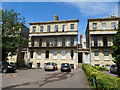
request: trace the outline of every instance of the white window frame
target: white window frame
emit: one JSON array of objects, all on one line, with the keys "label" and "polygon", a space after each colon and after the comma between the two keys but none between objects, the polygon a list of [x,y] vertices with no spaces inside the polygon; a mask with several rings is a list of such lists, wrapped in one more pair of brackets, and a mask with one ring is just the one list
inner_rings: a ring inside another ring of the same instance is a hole
[{"label": "white window frame", "polygon": [[106,22],[102,23],[102,30],[105,30],[106,28],[106,23],[104,23]]},{"label": "white window frame", "polygon": [[41,59],[41,51],[38,51],[38,57],[36,58]]},{"label": "white window frame", "polygon": [[[111,22],[111,29],[116,29],[116,22]],[[114,25],[114,26],[113,27],[113,25]]]},{"label": "white window frame", "polygon": [[[99,60],[99,51],[97,50],[95,51],[94,52],[94,60]],[[97,56],[95,53],[96,51],[98,54]]]},{"label": "white window frame", "polygon": [[61,50],[61,59],[66,59],[66,51],[65,50]]},{"label": "white window frame", "polygon": [[40,32],[43,32],[44,31],[44,27],[42,26],[40,26]]},{"label": "white window frame", "polygon": [[57,50],[54,50],[53,53],[53,59],[57,59]]},{"label": "white window frame", "polygon": [[51,26],[49,24],[47,27],[47,32],[50,32],[51,30]]},{"label": "white window frame", "polygon": [[[71,31],[75,29],[75,24],[70,24],[70,31],[71,29]],[[73,28],[71,28],[72,27],[73,25]]]},{"label": "white window frame", "polygon": [[55,25],[54,27],[54,31],[57,32],[58,32],[58,25]]},{"label": "white window frame", "polygon": [[[109,55],[109,51],[107,50],[105,51],[104,52],[104,60],[110,60]],[[106,54],[107,51],[107,56]]]},{"label": "white window frame", "polygon": [[97,30],[97,23],[92,23],[92,28],[93,30]]},{"label": "white window frame", "polygon": [[66,25],[62,25],[62,31],[66,31]]},{"label": "white window frame", "polygon": [[33,26],[32,28],[32,32],[36,32],[36,26]]}]

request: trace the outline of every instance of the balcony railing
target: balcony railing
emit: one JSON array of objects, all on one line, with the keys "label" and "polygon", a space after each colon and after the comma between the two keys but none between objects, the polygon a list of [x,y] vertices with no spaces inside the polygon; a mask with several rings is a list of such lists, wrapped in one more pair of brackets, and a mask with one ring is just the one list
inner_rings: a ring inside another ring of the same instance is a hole
[{"label": "balcony railing", "polygon": [[50,44],[43,43],[39,45],[39,43],[37,44],[32,45],[31,43],[27,44],[30,45],[27,47],[31,47],[34,48],[35,46],[35,48],[39,47],[37,48],[42,47],[77,47],[77,43],[72,43],[74,44],[68,43],[64,44],[60,43],[54,43],[56,44],[52,43],[48,43]]},{"label": "balcony railing", "polygon": [[112,45],[111,44],[105,45],[98,44],[98,45],[91,44],[91,47],[96,48],[102,47],[100,48],[105,47],[111,47]]}]

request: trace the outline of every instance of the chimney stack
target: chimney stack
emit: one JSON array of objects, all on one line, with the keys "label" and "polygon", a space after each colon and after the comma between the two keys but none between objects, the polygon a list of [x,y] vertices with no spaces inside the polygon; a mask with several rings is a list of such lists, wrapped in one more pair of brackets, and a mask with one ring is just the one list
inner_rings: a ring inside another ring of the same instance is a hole
[{"label": "chimney stack", "polygon": [[58,21],[59,19],[60,18],[56,15],[54,15],[54,21]]},{"label": "chimney stack", "polygon": [[80,36],[80,44],[82,44],[83,35],[81,33]]}]

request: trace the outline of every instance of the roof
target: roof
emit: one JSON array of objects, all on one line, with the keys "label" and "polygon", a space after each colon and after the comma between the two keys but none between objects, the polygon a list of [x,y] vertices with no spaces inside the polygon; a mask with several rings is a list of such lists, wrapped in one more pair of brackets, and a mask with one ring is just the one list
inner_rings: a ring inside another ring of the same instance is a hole
[{"label": "roof", "polygon": [[93,18],[87,20],[89,21],[98,21],[111,20],[120,20],[120,17],[113,17],[109,18]]},{"label": "roof", "polygon": [[42,22],[35,22],[29,23],[30,25],[41,24],[49,24],[56,23],[60,23],[73,22],[79,22],[79,20],[77,19],[73,19],[75,20],[60,20],[54,21]]}]

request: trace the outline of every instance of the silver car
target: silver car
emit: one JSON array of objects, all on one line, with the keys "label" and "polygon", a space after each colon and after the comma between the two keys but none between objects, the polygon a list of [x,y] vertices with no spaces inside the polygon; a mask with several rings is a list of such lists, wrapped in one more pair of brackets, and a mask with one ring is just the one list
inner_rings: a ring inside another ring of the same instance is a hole
[{"label": "silver car", "polygon": [[44,69],[46,70],[44,71],[50,70],[54,70],[54,71],[58,69],[57,64],[53,62],[47,62],[49,63],[45,63]]}]

